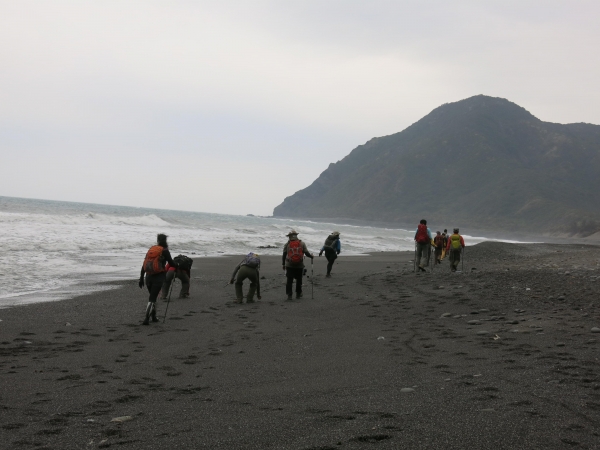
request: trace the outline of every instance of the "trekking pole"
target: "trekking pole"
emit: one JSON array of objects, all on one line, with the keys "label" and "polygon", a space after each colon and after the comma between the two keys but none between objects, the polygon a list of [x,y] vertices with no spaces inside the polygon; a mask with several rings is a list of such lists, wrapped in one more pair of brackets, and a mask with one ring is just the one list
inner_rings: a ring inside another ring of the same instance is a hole
[{"label": "trekking pole", "polygon": [[314,299],[314,268],[313,264],[314,258],[311,258],[311,299]]},{"label": "trekking pole", "polygon": [[417,244],[415,240],[414,254],[413,265],[413,272],[416,272],[416,260],[417,248]]},{"label": "trekking pole", "polygon": [[175,277],[174,275],[169,291],[168,301],[166,306],[165,313],[163,320],[163,324],[165,323],[167,314],[168,308],[170,302],[172,290],[175,283]]},{"label": "trekking pole", "polygon": [[466,254],[466,249],[467,248],[463,247],[463,257],[461,263],[461,272],[465,273],[464,272],[464,261]]}]

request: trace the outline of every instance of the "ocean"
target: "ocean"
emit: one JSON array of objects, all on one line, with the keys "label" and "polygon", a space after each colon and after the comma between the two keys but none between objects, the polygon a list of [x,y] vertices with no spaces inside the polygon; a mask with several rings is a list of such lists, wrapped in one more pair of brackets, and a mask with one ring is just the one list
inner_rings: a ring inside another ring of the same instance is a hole
[{"label": "ocean", "polygon": [[[111,288],[110,283],[99,282],[138,278],[141,265],[146,252],[155,242],[157,233],[167,233],[172,256],[182,253],[192,257],[211,257],[223,255],[242,255],[251,251],[267,255],[280,255],[289,229],[296,229],[311,251],[318,252],[328,234],[335,230],[341,232],[342,256],[384,251],[414,251],[414,230],[393,229],[318,222],[303,220],[254,217],[54,201],[0,197],[0,222],[2,229],[0,240],[3,255],[0,259],[0,308],[13,305],[71,298],[82,293]],[[465,235],[467,246],[487,239]],[[223,274],[225,282],[230,274]]]}]

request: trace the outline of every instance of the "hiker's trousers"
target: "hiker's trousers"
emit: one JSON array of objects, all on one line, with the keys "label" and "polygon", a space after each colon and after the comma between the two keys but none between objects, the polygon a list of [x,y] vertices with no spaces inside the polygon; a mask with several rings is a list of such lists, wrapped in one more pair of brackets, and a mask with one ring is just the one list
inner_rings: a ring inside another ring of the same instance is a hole
[{"label": "hiker's trousers", "polygon": [[184,271],[180,270],[167,271],[165,282],[163,283],[162,294],[164,298],[169,294],[169,290],[172,282],[176,278],[180,279],[182,285],[179,296],[181,299],[185,294],[189,295],[190,287],[190,279],[188,275]]},{"label": "hiker's trousers", "polygon": [[[426,242],[428,243],[417,243],[417,251],[416,262],[417,266],[427,267],[429,265],[430,253],[431,253],[430,249],[431,245],[430,242]],[[421,262],[422,256],[425,260],[424,264],[421,264]]]},{"label": "hiker's trousers", "polygon": [[243,299],[243,283],[245,279],[249,279],[251,283],[248,291],[247,298],[248,301],[252,301],[254,297],[258,283],[259,283],[258,276],[258,272],[256,268],[252,268],[245,265],[241,265],[239,269],[236,278],[235,287],[236,297],[239,301]]},{"label": "hiker's trousers", "polygon": [[451,248],[450,251],[449,259],[452,266],[456,269],[460,261],[461,254],[462,248],[454,249]]},{"label": "hiker's trousers", "polygon": [[302,280],[304,268],[296,268],[286,267],[286,274],[287,278],[286,289],[286,294],[291,297],[292,293],[293,281],[296,280],[296,293],[298,294],[302,292]]},{"label": "hiker's trousers", "polygon": [[162,288],[163,284],[165,281],[166,276],[165,272],[154,274],[146,274],[145,281],[147,288],[149,292],[149,302],[155,303]]},{"label": "hiker's trousers", "polygon": [[328,262],[327,267],[327,274],[329,275],[331,272],[334,263],[337,258],[337,254],[335,250],[329,248],[325,248],[325,255]]}]

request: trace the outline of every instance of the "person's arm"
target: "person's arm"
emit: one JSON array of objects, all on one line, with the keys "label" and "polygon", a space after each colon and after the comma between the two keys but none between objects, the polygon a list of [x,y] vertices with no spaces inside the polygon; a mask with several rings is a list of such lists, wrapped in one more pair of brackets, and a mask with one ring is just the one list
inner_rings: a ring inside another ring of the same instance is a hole
[{"label": "person's arm", "polygon": [[447,242],[446,251],[448,252],[450,251],[451,243],[451,239],[448,239]]},{"label": "person's arm", "polygon": [[314,257],[309,251],[306,246],[306,245],[302,240],[302,243],[303,253],[307,255],[309,258],[313,259]]},{"label": "person's arm", "polygon": [[433,239],[431,232],[429,228],[427,228],[427,234],[429,238],[430,241],[434,240]]},{"label": "person's arm", "polygon": [[144,287],[144,279],[145,271],[144,264],[141,269],[139,281],[139,287],[142,288]]},{"label": "person's arm", "polygon": [[283,250],[282,261],[283,270],[285,270],[286,258],[288,250],[288,245],[287,242],[284,246]]},{"label": "person's arm", "polygon": [[418,233],[418,227],[416,231],[415,232],[414,239],[416,242],[416,238]]},{"label": "person's arm", "polygon": [[338,255],[341,253],[341,243],[339,239],[336,242],[336,251]]},{"label": "person's arm", "polygon": [[235,277],[241,266],[241,265],[244,261],[243,259],[235,268],[232,275],[230,280],[230,284],[233,284]]},{"label": "person's arm", "polygon": [[174,262],[168,249],[169,248],[164,248],[162,254],[163,259],[169,263],[170,267],[178,268],[178,265]]},{"label": "person's arm", "polygon": [[323,255],[322,254],[325,250],[325,246],[324,244],[320,250],[319,255],[319,257]]},{"label": "person's arm", "polygon": [[257,275],[257,295],[258,299],[261,299],[260,288],[260,277],[259,268],[256,269]]}]

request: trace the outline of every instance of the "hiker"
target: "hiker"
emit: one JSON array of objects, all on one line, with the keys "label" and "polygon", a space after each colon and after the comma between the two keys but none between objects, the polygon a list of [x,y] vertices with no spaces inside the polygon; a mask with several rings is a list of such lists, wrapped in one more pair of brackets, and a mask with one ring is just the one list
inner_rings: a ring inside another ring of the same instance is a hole
[{"label": "hiker", "polygon": [[308,256],[312,260],[314,257],[308,250],[304,242],[298,239],[298,232],[292,230],[287,234],[288,240],[284,247],[282,259],[283,269],[286,273],[287,279],[286,288],[287,300],[292,300],[292,289],[294,278],[296,281],[296,298],[298,299],[302,298],[302,280],[304,269],[304,255]]},{"label": "hiker", "polygon": [[453,234],[449,237],[447,247],[447,253],[449,253],[449,258],[451,265],[451,271],[454,272],[457,270],[458,263],[460,262],[460,258],[462,250],[465,246],[464,239],[459,233],[459,229],[455,228]]},{"label": "hiker", "polygon": [[[424,219],[422,219],[415,233],[414,239],[416,242],[417,249],[416,258],[416,264],[419,270],[425,272],[425,268],[424,267],[429,265],[430,252],[430,246],[433,242],[431,233],[427,225],[427,221]],[[425,265],[421,265],[421,259],[423,255],[425,259]]]},{"label": "hiker", "polygon": [[245,279],[249,279],[251,283],[247,295],[247,303],[254,303],[254,298],[255,290],[257,293],[257,298],[261,300],[260,289],[260,278],[259,274],[260,264],[260,259],[258,254],[253,253],[249,253],[235,268],[229,283],[233,284],[235,279],[235,286],[236,298],[235,303],[243,303],[243,282]]},{"label": "hiker", "polygon": [[324,251],[327,261],[328,260],[326,277],[331,277],[331,271],[334,263],[341,251],[341,244],[339,239],[340,233],[337,231],[333,231],[327,238],[321,250],[320,249],[319,257],[321,257]]},{"label": "hiker", "polygon": [[434,239],[435,247],[435,263],[437,264],[441,264],[442,252],[443,251],[444,239],[440,231],[437,231]]},{"label": "hiker", "polygon": [[157,245],[151,247],[147,252],[140,274],[139,285],[140,289],[144,287],[144,275],[145,277],[145,283],[149,292],[149,302],[146,309],[145,319],[142,324],[149,325],[150,317],[153,322],[158,322],[156,315],[156,301],[164,283],[166,278],[166,273],[165,262],[167,262],[173,267],[178,268],[177,264],[174,262],[168,249],[167,238],[166,234],[157,234]]},{"label": "hiker", "polygon": [[447,228],[446,230],[445,228],[442,234],[443,239],[442,252],[441,260],[443,260],[445,258],[446,254],[446,248],[448,240]]},{"label": "hiker", "polygon": [[190,294],[190,290],[191,268],[193,261],[192,259],[184,255],[179,255],[173,259],[178,264],[179,268],[173,267],[167,262],[166,269],[166,278],[162,288],[161,299],[167,299],[170,287],[175,278],[181,280],[182,287],[178,298],[189,298]]}]

